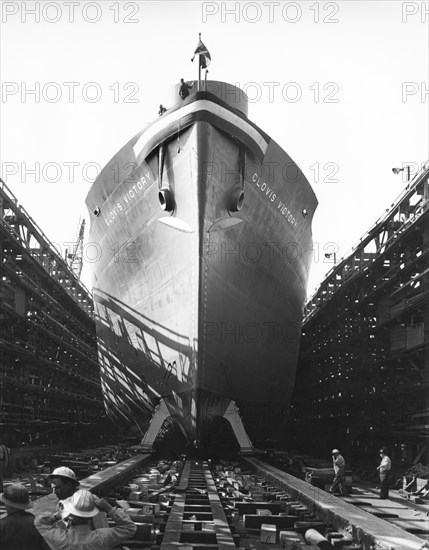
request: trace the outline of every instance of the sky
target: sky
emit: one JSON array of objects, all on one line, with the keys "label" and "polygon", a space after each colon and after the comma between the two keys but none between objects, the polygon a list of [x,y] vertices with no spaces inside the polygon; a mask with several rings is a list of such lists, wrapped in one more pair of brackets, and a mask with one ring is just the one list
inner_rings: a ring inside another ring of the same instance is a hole
[{"label": "sky", "polygon": [[[81,219],[89,221],[84,200],[99,170],[133,136],[155,117],[164,92],[181,79],[189,80],[197,78],[198,66],[190,62],[200,34],[212,57],[208,78],[238,85],[249,95],[249,118],[273,138],[297,162],[312,185],[319,202],[313,222],[314,255],[307,292],[311,295],[333,264],[323,254],[334,252],[338,262],[397,198],[406,185],[404,171],[395,176],[390,169],[410,165],[412,176],[428,159],[428,20],[428,2],[375,1],[220,2],[77,1],[1,2],[1,110],[0,159],[2,179],[50,240],[58,245],[62,253],[76,237]],[[86,229],[82,281],[90,285],[90,251]]]}]

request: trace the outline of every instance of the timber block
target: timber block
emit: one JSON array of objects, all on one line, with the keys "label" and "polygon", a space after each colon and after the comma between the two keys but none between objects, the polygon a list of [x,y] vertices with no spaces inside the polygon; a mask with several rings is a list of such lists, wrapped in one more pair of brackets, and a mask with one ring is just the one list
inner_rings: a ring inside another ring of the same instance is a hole
[{"label": "timber block", "polygon": [[261,530],[260,539],[261,543],[274,544],[276,543],[277,532],[276,527],[275,525],[269,524],[261,524]]}]

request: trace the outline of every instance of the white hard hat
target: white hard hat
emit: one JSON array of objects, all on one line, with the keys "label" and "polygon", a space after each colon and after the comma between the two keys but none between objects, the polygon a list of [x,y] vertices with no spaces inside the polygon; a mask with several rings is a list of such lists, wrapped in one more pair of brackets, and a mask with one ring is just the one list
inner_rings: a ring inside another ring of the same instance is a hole
[{"label": "white hard hat", "polygon": [[57,467],[52,473],[47,476],[48,478],[59,477],[66,478],[76,483],[76,485],[79,485],[79,481],[76,478],[74,471],[67,467]]},{"label": "white hard hat", "polygon": [[333,449],[332,451],[332,455],[337,454],[338,454],[341,452],[337,449]]},{"label": "white hard hat", "polygon": [[79,517],[88,518],[96,516],[99,512],[98,508],[96,507],[95,502],[94,495],[88,490],[84,489],[80,489],[71,496],[69,501],[64,501],[64,511],[67,515],[71,514]]}]

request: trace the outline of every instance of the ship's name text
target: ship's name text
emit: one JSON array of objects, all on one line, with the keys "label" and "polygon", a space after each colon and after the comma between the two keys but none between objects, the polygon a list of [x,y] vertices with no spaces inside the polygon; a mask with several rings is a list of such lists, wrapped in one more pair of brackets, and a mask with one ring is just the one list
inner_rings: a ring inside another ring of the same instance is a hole
[{"label": "ship's name text", "polygon": [[111,208],[104,217],[104,221],[108,226],[112,224],[117,218],[120,214],[126,210],[144,190],[150,182],[150,175],[148,171],[145,176],[142,176],[138,182],[129,186],[125,193]]},{"label": "ship's name text", "polygon": [[260,176],[256,173],[254,173],[251,179],[252,181],[260,191],[271,203],[276,204],[278,210],[291,226],[295,229],[297,225],[297,220],[288,207],[287,204],[278,198],[276,193],[274,193],[272,188],[265,182],[262,182]]}]

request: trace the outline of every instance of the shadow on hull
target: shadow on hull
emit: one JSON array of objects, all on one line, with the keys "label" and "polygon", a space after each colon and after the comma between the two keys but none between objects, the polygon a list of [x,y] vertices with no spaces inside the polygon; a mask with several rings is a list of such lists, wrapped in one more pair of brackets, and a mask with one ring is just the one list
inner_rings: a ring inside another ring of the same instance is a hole
[{"label": "shadow on hull", "polygon": [[196,446],[221,444],[224,440],[231,446],[231,430],[243,450],[252,447],[249,437],[257,440],[279,438],[287,419],[285,412],[293,390],[307,280],[312,254],[311,221],[318,201],[301,170],[275,142],[247,118],[240,93],[238,106],[231,105],[230,90],[219,95],[200,91],[179,102],[132,139],[111,160],[92,187],[86,200],[91,217],[91,239],[100,245],[100,261],[94,264],[94,297],[101,378],[107,411],[120,421],[133,423],[144,434],[143,445],[151,449],[158,434],[171,432],[170,423],[176,424],[185,438]]}]

